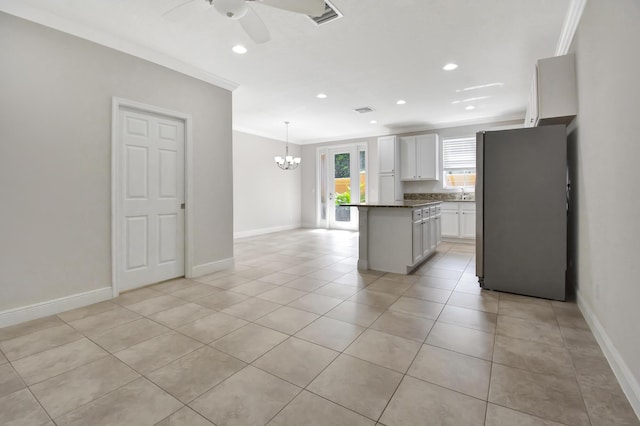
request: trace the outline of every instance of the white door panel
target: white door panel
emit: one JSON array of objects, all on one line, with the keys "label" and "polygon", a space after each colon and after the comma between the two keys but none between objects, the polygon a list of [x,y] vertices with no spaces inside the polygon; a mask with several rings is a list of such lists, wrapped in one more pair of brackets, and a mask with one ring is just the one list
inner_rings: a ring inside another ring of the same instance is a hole
[{"label": "white door panel", "polygon": [[184,211],[182,207],[184,200],[184,122],[153,114],[121,109],[120,116],[122,165],[121,172],[122,177],[120,231],[118,255],[120,259],[119,283],[121,291],[184,275]]}]

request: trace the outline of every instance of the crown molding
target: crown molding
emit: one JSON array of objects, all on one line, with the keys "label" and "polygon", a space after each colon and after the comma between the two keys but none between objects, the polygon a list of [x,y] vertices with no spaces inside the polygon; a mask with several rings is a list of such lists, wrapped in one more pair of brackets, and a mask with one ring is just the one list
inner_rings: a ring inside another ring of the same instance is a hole
[{"label": "crown molding", "polygon": [[587,0],[570,0],[570,2],[557,45],[555,55],[558,56],[564,55],[568,53],[583,12],[587,2]]}]

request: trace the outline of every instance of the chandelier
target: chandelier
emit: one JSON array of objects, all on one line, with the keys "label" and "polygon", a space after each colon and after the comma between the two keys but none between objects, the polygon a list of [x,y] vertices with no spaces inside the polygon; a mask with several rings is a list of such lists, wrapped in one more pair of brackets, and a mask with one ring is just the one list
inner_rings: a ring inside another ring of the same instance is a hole
[{"label": "chandelier", "polygon": [[292,170],[297,168],[301,162],[301,157],[294,157],[289,155],[288,136],[288,130],[290,122],[285,121],[286,129],[286,142],[285,155],[284,157],[278,156],[274,157],[274,160],[278,167],[284,170]]}]

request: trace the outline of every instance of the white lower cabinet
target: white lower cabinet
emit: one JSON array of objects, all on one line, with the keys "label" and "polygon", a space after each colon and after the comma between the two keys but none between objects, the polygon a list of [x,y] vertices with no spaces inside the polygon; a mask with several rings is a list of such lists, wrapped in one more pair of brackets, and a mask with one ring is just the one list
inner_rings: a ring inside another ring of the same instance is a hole
[{"label": "white lower cabinet", "polygon": [[441,237],[471,239],[475,239],[476,235],[476,207],[475,202],[466,202],[443,202],[441,207],[442,211],[441,218]]}]

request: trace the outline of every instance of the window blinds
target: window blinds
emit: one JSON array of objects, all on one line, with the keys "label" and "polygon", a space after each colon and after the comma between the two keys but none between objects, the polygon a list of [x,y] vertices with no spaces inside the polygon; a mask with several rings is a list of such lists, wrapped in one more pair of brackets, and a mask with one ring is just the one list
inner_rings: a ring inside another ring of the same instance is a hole
[{"label": "window blinds", "polygon": [[465,138],[463,139],[448,139],[443,140],[443,169],[476,169],[476,142],[475,138]]}]

